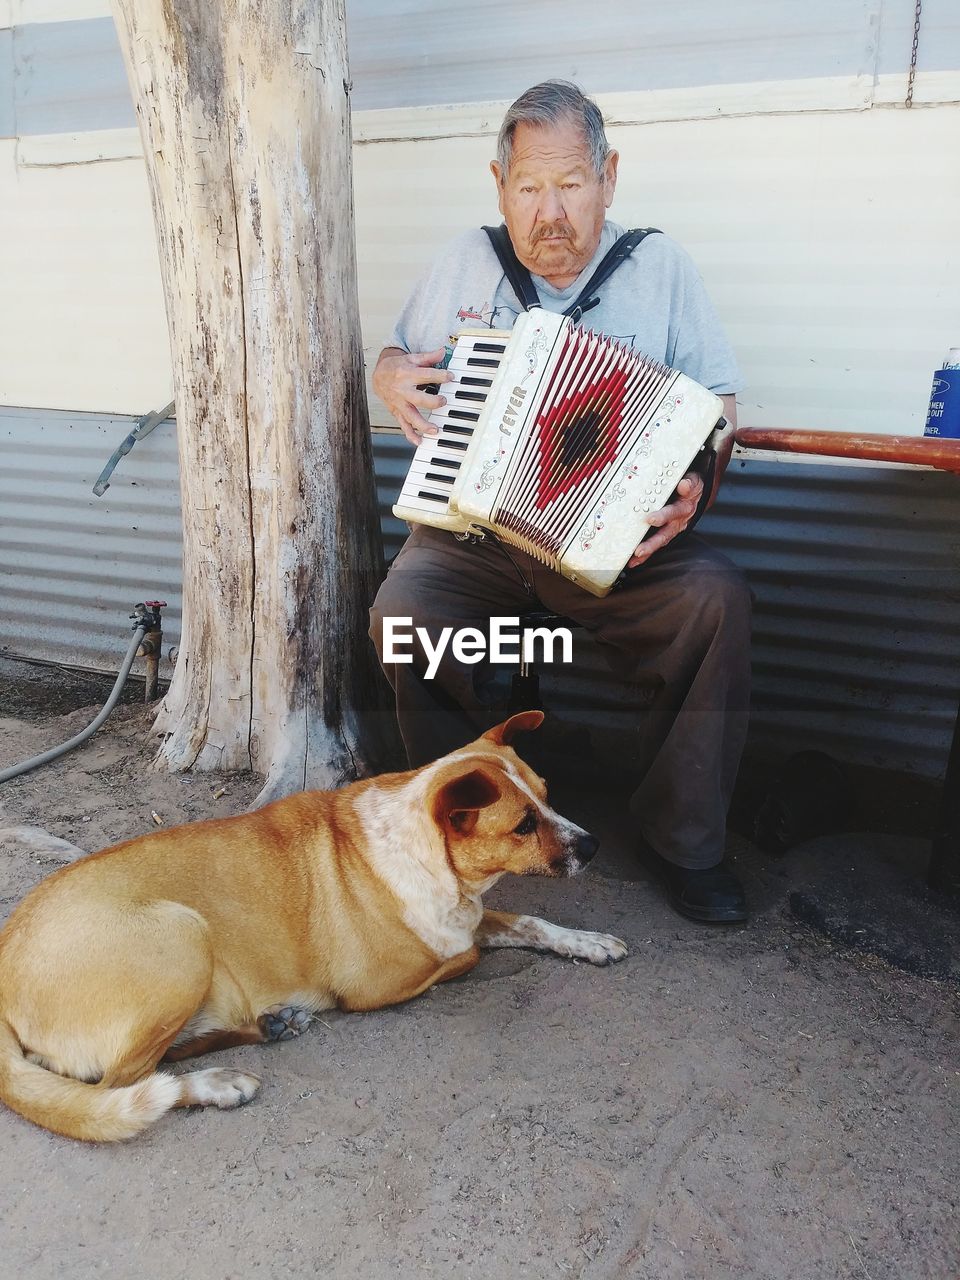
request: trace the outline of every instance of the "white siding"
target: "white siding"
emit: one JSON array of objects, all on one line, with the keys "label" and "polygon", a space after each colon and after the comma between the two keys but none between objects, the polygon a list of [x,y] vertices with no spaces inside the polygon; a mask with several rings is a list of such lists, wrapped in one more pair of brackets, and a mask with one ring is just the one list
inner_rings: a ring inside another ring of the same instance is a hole
[{"label": "white siding", "polygon": [[[621,152],[620,180],[612,214],[625,225],[655,225],[675,236],[693,254],[737,351],[748,386],[741,399],[744,424],[921,433],[933,370],[946,348],[960,340],[956,300],[960,293],[960,172],[955,145],[960,133],[960,107],[754,116],[612,128],[611,139]],[[385,144],[356,148],[355,161],[361,300],[365,340],[372,352],[381,346],[410,282],[430,259],[437,245],[466,227],[498,219],[494,186],[486,167],[492,148],[489,138],[468,138]],[[375,405],[375,421],[386,421]]]},{"label": "white siding", "polygon": [[172,384],[164,306],[144,164],[140,159],[39,169],[17,164],[17,142],[0,140],[0,279],[5,301],[0,310],[0,404],[141,415],[170,401]]},{"label": "white siding", "polygon": [[[737,350],[747,382],[742,421],[755,424],[920,432],[933,368],[947,346],[958,342],[955,300],[960,294],[960,165],[950,162],[960,130],[960,107],[743,117],[613,127],[611,137],[622,153],[621,178],[613,215],[627,225],[658,225],[684,243],[697,261]],[[0,277],[17,305],[0,308],[0,404],[139,414],[168,401],[172,385],[165,320],[146,181],[139,160],[51,168],[16,165],[16,143],[0,141]],[[363,338],[371,356],[379,349],[407,289],[440,243],[464,227],[498,218],[488,163],[493,143],[487,137],[358,145],[354,154]]]}]

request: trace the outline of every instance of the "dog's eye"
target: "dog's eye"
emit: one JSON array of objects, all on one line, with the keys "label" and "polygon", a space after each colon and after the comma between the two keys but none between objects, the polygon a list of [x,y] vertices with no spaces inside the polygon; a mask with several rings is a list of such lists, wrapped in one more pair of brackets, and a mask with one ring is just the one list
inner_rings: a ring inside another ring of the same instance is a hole
[{"label": "dog's eye", "polygon": [[525,836],[533,833],[537,827],[537,816],[535,811],[531,809],[525,815],[518,825],[514,829],[514,834]]}]

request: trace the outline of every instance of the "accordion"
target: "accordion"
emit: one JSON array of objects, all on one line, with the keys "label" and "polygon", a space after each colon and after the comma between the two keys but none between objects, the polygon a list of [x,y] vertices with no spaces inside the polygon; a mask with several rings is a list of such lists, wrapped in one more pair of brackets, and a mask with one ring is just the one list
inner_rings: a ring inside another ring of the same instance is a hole
[{"label": "accordion", "polygon": [[579,328],[563,316],[537,309],[520,314],[512,331],[466,330],[457,336],[448,368],[454,379],[440,387],[447,403],[428,417],[439,434],[424,437],[413,458],[393,514],[405,521],[440,527],[459,534],[491,535],[524,551],[596,596],[607,595],[649,528],[645,517],[665,505],[709,436],[723,424],[721,399],[688,377],[601,334]]}]

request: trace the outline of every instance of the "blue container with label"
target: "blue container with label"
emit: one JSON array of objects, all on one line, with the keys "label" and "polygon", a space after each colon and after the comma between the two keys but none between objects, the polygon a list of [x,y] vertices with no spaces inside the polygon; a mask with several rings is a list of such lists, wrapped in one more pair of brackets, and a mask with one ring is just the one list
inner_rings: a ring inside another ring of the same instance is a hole
[{"label": "blue container with label", "polygon": [[960,438],[960,347],[954,347],[948,353],[943,367],[935,372],[924,435],[930,437]]}]

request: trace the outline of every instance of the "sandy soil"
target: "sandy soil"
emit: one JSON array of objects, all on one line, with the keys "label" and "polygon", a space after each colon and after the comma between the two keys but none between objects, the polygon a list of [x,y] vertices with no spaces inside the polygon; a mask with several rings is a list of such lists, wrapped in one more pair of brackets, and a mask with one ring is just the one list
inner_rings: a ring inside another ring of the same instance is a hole
[{"label": "sandy soil", "polygon": [[[908,887],[939,931],[941,981],[910,973],[835,942],[796,920],[789,907],[842,870],[857,869],[867,900],[877,879],[919,886],[926,849],[923,841],[853,832],[816,841],[775,862],[735,838],[731,848],[757,911],[748,928],[716,932],[683,922],[631,863],[627,826],[614,796],[560,791],[553,802],[603,836],[605,852],[577,882],[504,881],[490,897],[498,904],[620,934],[632,948],[627,961],[606,970],[523,952],[488,953],[474,972],[404,1007],[366,1015],[325,1015],[297,1042],[215,1055],[264,1076],[260,1098],[242,1111],[174,1113],[129,1145],[90,1147],[56,1137],[0,1112],[0,1276],[37,1278],[106,1276],[204,1280],[276,1276],[505,1278],[817,1280],[947,1280],[960,1273],[960,1063],[956,1022],[960,920]],[[89,745],[1,789],[0,914],[59,862],[8,829],[33,823],[90,851],[162,823],[241,811],[259,789],[255,777],[168,776],[152,770],[148,712],[125,705]],[[96,707],[66,711],[40,679],[0,704],[0,767],[69,737],[92,718]]]}]

